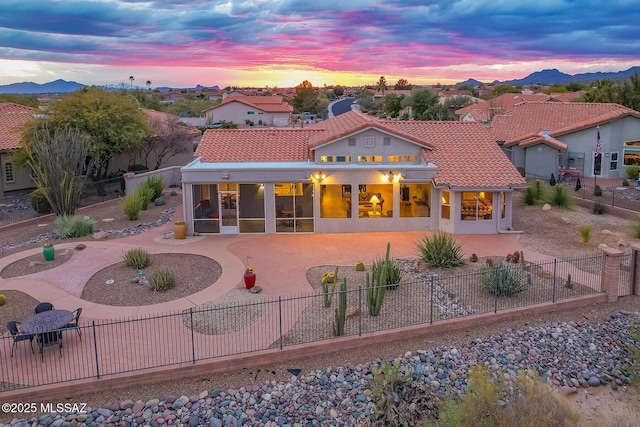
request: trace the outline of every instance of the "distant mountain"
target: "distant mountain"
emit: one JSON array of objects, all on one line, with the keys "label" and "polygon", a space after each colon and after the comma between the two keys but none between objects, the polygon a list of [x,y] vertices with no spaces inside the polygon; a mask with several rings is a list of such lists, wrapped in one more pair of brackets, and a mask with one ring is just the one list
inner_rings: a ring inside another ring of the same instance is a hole
[{"label": "distant mountain", "polygon": [[43,84],[39,84],[31,82],[27,82],[15,83],[7,85],[0,85],[0,93],[7,94],[22,94],[65,93],[74,91],[85,86],[85,85],[72,81],[67,81],[59,79],[58,80]]},{"label": "distant mountain", "polygon": [[457,83],[456,82],[456,87],[459,86],[463,85],[467,85],[478,86],[483,84],[483,83],[474,79],[471,78],[463,82]]},{"label": "distant mountain", "polygon": [[[510,84],[515,85],[538,84],[558,84],[560,85],[575,82],[586,84],[590,84],[596,80],[605,79],[613,80],[624,79],[636,74],[640,74],[640,67],[636,66],[624,71],[614,72],[605,72],[585,73],[572,75],[563,73],[556,69],[548,69],[535,72],[521,79],[501,81],[496,80],[490,84]],[[455,84],[456,86],[466,84],[478,85],[483,84],[474,79],[468,79],[467,81]]]}]

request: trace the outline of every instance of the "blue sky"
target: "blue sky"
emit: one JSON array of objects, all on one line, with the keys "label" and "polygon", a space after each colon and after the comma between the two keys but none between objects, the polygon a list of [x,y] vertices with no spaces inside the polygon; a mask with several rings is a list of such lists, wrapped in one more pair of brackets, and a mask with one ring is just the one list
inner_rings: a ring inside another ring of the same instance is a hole
[{"label": "blue sky", "polygon": [[375,82],[383,74],[391,84],[403,77],[415,84],[452,83],[472,78],[485,81],[519,78],[539,69],[554,68],[569,74],[599,71],[620,71],[640,63],[640,8],[637,0],[541,0],[531,1],[509,0],[390,0],[386,1],[266,0],[229,1],[181,0],[35,0],[1,0],[0,5],[0,84],[27,81],[42,83],[57,79],[72,80],[87,84],[129,84],[129,76],[135,76],[134,84],[143,87],[148,79],[153,86],[190,87],[197,85],[294,86],[306,78],[316,86],[339,84],[357,85]]}]

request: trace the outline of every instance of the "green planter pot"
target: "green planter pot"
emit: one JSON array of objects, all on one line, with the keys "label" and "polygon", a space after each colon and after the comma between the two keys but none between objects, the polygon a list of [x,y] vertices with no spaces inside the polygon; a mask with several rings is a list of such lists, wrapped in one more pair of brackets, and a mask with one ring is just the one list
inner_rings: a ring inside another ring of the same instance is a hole
[{"label": "green planter pot", "polygon": [[54,260],[55,252],[54,247],[52,246],[48,247],[43,247],[43,254],[44,258],[46,261],[50,261]]}]

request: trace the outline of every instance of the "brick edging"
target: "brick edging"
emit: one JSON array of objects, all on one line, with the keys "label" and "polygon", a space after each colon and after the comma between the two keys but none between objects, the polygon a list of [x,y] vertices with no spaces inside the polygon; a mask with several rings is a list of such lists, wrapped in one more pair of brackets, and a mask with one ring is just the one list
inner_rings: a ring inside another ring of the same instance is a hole
[{"label": "brick edging", "polygon": [[216,359],[143,370],[120,374],[106,375],[99,379],[94,378],[56,384],[0,392],[0,403],[11,402],[25,402],[62,401],[71,396],[77,396],[80,390],[84,394],[154,383],[175,379],[196,378],[207,374],[220,373],[258,366],[266,366],[282,362],[352,350],[360,347],[409,339],[482,325],[492,324],[500,321],[516,319],[525,315],[551,313],[596,304],[607,303],[607,296],[603,292],[552,303],[550,302],[524,307],[509,309],[495,313],[488,313],[453,319],[432,324],[415,325],[408,327],[371,333],[365,335],[342,337],[329,340],[287,347],[281,349],[271,349],[245,354],[221,357]]}]

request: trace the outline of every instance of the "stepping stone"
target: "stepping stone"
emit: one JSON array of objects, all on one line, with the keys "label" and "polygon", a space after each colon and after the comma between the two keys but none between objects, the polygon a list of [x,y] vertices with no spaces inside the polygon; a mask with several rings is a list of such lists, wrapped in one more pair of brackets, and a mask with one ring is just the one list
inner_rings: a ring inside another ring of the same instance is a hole
[{"label": "stepping stone", "polygon": [[115,221],[114,220],[114,218],[104,218],[102,221],[107,223]]}]

